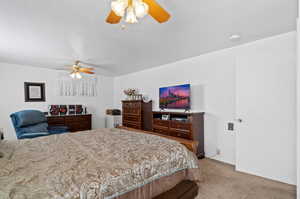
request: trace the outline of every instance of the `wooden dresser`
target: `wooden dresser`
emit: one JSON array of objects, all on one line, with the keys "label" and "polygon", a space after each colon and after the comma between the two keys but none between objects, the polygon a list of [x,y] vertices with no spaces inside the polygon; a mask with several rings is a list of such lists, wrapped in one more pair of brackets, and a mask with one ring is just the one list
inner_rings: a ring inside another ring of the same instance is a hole
[{"label": "wooden dresser", "polygon": [[52,126],[65,126],[69,127],[71,133],[72,132],[83,131],[92,129],[92,116],[91,114],[88,114],[84,115],[74,115],[56,116],[47,116],[48,124]]},{"label": "wooden dresser", "polygon": [[[205,157],[204,148],[204,113],[194,113],[172,112],[153,112],[153,132],[168,136],[170,136],[196,141],[198,142],[197,155],[200,159]],[[161,119],[165,117],[166,120]]]},{"label": "wooden dresser", "polygon": [[141,100],[124,100],[126,101],[122,101],[122,122],[123,126],[131,128],[143,130],[147,131],[151,131],[152,129],[152,102],[146,103],[145,103]]}]

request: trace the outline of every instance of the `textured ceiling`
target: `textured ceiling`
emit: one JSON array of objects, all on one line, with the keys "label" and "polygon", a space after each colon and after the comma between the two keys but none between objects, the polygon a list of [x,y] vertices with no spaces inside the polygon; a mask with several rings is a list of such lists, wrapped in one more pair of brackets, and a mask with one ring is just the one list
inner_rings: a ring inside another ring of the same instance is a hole
[{"label": "textured ceiling", "polygon": [[[159,24],[148,16],[137,24],[128,26],[123,31],[120,25],[111,25],[104,22],[110,8],[110,1],[92,0],[9,0],[1,0],[0,5],[0,62],[5,62],[51,68],[55,68],[70,63],[76,58],[102,66],[103,70],[99,70],[99,73],[117,75],[129,73],[195,56],[212,51],[221,49],[282,33],[296,30],[297,0],[191,0],[187,1],[179,0],[156,0],[172,14],[171,20],[164,24]],[[232,42],[228,39],[231,34],[240,34],[243,38],[237,42]]]}]

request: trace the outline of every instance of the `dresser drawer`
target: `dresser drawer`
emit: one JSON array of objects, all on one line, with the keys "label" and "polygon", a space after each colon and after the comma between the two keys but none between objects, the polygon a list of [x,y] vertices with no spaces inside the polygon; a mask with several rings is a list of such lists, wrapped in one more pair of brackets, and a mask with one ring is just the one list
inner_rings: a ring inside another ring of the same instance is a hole
[{"label": "dresser drawer", "polygon": [[137,123],[129,121],[125,121],[127,120],[123,121],[123,126],[136,129],[141,129],[141,123]]},{"label": "dresser drawer", "polygon": [[89,115],[77,115],[75,116],[69,116],[65,117],[65,119],[66,123],[73,122],[78,122],[87,121],[91,119],[91,116]]},{"label": "dresser drawer", "polygon": [[52,125],[56,126],[55,125],[57,126],[60,125],[64,125],[65,123],[65,118],[63,117],[58,117],[60,116],[56,117],[49,117],[47,118],[48,122],[48,123],[50,126]]},{"label": "dresser drawer", "polygon": [[67,123],[66,124],[70,126],[79,126],[86,127],[90,127],[91,124],[90,121],[84,120],[86,121],[75,122],[77,121],[71,121]]},{"label": "dresser drawer", "polygon": [[125,114],[127,115],[123,115],[123,120],[125,121],[140,122],[141,122],[141,116],[135,115]]},{"label": "dresser drawer", "polygon": [[124,114],[128,114],[141,115],[142,114],[142,110],[141,109],[131,108],[124,108],[122,109],[123,113]]},{"label": "dresser drawer", "polygon": [[70,130],[70,132],[74,132],[83,131],[91,130],[91,129],[90,125],[83,124],[77,123],[75,124],[73,124],[69,126]]},{"label": "dresser drawer", "polygon": [[169,133],[168,128],[161,128],[161,126],[157,126],[155,124],[153,127],[153,132],[154,132],[164,135],[169,135]]},{"label": "dresser drawer", "polygon": [[153,124],[159,126],[167,127],[168,129],[169,125],[169,121],[165,120],[157,119],[153,119]]},{"label": "dresser drawer", "polygon": [[174,129],[170,129],[170,135],[173,136],[182,138],[187,139],[192,139],[192,136],[190,131],[180,130]]},{"label": "dresser drawer", "polygon": [[170,128],[176,129],[180,129],[189,130],[187,131],[191,130],[191,123],[179,122],[175,121],[171,121],[170,124]]},{"label": "dresser drawer", "polygon": [[136,109],[141,109],[142,105],[142,103],[138,101],[139,102],[123,102],[123,108]]}]

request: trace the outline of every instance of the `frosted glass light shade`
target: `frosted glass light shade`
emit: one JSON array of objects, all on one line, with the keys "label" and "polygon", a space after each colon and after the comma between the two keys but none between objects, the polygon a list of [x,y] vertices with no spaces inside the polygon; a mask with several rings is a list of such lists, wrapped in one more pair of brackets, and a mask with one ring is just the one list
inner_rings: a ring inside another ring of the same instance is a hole
[{"label": "frosted glass light shade", "polygon": [[83,78],[82,77],[82,76],[78,71],[76,74],[76,78],[79,79]]},{"label": "frosted glass light shade", "polygon": [[126,9],[128,6],[128,0],[114,0],[113,2],[112,0],[111,7],[112,9],[116,15],[123,17],[125,14]]},{"label": "frosted glass light shade", "polygon": [[134,12],[134,10],[132,6],[129,6],[126,11],[127,13],[125,21],[128,23],[134,24],[132,23],[137,23],[138,21]]},{"label": "frosted glass light shade", "polygon": [[149,10],[149,6],[147,4],[140,0],[136,0],[134,3],[134,9],[136,17],[141,18],[142,18],[147,15]]},{"label": "frosted glass light shade", "polygon": [[75,77],[75,73],[71,73],[70,76],[70,77],[74,79]]}]

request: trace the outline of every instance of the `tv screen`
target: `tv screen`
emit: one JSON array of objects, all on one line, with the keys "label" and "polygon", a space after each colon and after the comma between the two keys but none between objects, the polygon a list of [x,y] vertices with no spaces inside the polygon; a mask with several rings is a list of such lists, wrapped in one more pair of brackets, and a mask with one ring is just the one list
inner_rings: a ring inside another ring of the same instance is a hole
[{"label": "tv screen", "polygon": [[186,84],[182,85],[168,87],[164,87],[159,89],[160,94],[159,105],[161,109],[183,109],[187,110],[190,109],[190,84]]}]

